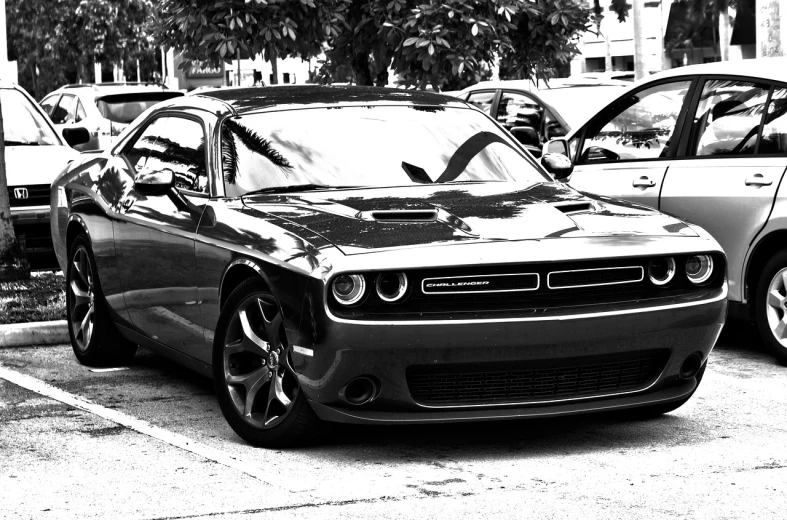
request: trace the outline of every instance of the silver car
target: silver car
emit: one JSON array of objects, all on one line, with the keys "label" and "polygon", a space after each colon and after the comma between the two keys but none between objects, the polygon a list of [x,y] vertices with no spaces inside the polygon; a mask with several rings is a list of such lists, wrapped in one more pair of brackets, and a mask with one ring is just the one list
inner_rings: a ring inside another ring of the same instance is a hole
[{"label": "silver car", "polygon": [[492,117],[513,134],[522,145],[536,157],[540,157],[542,145],[551,138],[564,136],[587,116],[624,91],[630,84],[622,81],[579,78],[556,79],[536,84],[528,80],[484,81],[466,88],[455,96],[472,104]]},{"label": "silver car", "polygon": [[692,66],[666,71],[638,83],[564,137],[546,144],[545,151],[567,154],[576,166],[568,181],[571,186],[585,192],[621,198],[647,205],[702,226],[720,242],[728,257],[730,314],[755,320],[765,345],[783,364],[787,365],[787,186],[783,182],[787,161],[787,57]]},{"label": "silver car", "polygon": [[120,134],[133,120],[150,107],[162,101],[184,95],[181,91],[170,90],[163,86],[154,84],[120,83],[105,83],[101,84],[85,84],[67,85],[45,96],[40,103],[58,129],[82,127],[88,130],[91,139],[86,143],[74,147],[78,150],[102,150],[114,144]]}]

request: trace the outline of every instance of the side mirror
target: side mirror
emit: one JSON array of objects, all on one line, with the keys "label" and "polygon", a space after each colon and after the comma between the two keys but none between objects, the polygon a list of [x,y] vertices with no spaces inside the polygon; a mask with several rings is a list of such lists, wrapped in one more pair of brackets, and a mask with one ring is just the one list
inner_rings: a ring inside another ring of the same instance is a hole
[{"label": "side mirror", "polygon": [[81,144],[88,143],[90,139],[90,135],[87,129],[83,127],[67,127],[62,129],[62,134],[64,139],[69,146],[73,147]]},{"label": "side mirror", "polygon": [[175,178],[173,170],[168,169],[161,170],[144,170],[138,173],[135,180],[135,189],[139,194],[151,196],[162,195],[167,193],[169,189],[173,187]]},{"label": "side mirror", "polygon": [[541,143],[536,129],[530,126],[521,126],[519,127],[513,127],[508,131],[522,144],[528,146],[537,146]]},{"label": "side mirror", "polygon": [[548,172],[554,176],[555,180],[562,182],[569,182],[573,169],[573,165],[568,157],[564,155],[556,153],[546,153],[541,158],[541,164]]}]

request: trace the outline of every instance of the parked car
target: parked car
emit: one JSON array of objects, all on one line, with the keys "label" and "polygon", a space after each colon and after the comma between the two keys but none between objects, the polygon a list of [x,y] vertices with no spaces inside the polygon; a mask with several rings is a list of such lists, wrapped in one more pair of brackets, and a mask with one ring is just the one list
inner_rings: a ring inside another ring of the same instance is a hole
[{"label": "parked car", "polygon": [[52,245],[49,222],[50,210],[50,187],[53,180],[78,153],[69,146],[53,127],[51,122],[31,97],[19,86],[6,82],[0,82],[0,98],[4,123],[4,135],[6,176],[12,223],[16,237],[25,251],[32,268],[55,268],[57,264]]},{"label": "parked car", "polygon": [[575,165],[569,185],[584,192],[617,197],[656,208],[704,227],[719,241],[728,256],[731,314],[755,320],[765,345],[782,363],[787,364],[787,241],[787,188],[783,182],[787,156],[787,59],[779,58],[689,66],[660,73],[632,87],[567,136],[547,146],[552,151],[568,152]]},{"label": "parked car", "polygon": [[[521,146],[486,115],[458,100],[437,94],[362,87],[293,86],[218,90],[165,102],[142,116],[111,151],[84,157],[52,185],[53,230],[57,254],[66,275],[67,313],[72,346],[80,363],[127,362],[139,343],[214,378],[220,408],[232,428],[245,440],[265,447],[295,443],[318,432],[319,420],[374,424],[422,423],[543,416],[635,408],[644,415],[666,413],[685,403],[697,388],[726,314],[725,258],[716,241],[702,229],[645,207],[585,195],[554,181]],[[541,162],[558,175],[570,161],[553,154]]]},{"label": "parked car", "polygon": [[74,127],[84,127],[89,131],[90,141],[75,147],[80,151],[93,150],[102,150],[111,146],[123,130],[137,117],[148,108],[159,102],[185,95],[181,92],[169,89],[163,85],[142,83],[103,83],[99,84],[79,84],[67,85],[45,96],[40,103],[58,129]]},{"label": "parked car", "polygon": [[635,80],[635,71],[630,71],[615,70],[611,71],[607,71],[589,72],[581,73],[575,76],[571,76],[569,79],[571,80],[579,78],[580,79],[601,80],[605,81],[610,80],[614,80],[632,82]]},{"label": "parked car", "polygon": [[528,80],[492,81],[481,82],[463,90],[456,96],[474,105],[494,118],[509,131],[536,157],[540,157],[543,144],[552,138],[564,136],[587,116],[623,91],[630,84],[622,81],[573,78],[569,79],[556,79],[536,84]]}]

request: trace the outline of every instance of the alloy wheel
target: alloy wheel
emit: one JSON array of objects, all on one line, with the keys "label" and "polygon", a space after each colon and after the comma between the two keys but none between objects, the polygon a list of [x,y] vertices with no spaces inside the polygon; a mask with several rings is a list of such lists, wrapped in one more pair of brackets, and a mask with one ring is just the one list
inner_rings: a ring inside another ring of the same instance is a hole
[{"label": "alloy wheel", "polygon": [[224,379],[234,408],[247,424],[259,429],[270,429],[281,423],[291,411],[299,389],[296,377],[289,362],[289,351],[282,331],[282,318],[277,304],[270,296],[256,294],[243,300],[230,321],[223,343],[223,367]]},{"label": "alloy wheel", "polygon": [[768,287],[766,313],[768,325],[774,337],[782,346],[787,347],[787,268],[783,268],[774,275]]},{"label": "alloy wheel", "polygon": [[88,252],[84,246],[80,246],[74,253],[69,269],[69,278],[68,293],[70,313],[69,322],[77,348],[81,351],[86,351],[93,335],[95,323],[95,298],[93,274],[92,266]]}]

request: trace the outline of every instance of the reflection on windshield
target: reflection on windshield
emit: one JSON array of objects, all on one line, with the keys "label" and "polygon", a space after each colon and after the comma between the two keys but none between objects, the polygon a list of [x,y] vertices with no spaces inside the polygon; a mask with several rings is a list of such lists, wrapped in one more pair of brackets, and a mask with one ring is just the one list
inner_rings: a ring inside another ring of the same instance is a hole
[{"label": "reflection on windshield", "polygon": [[225,122],[222,128],[222,154],[225,188],[228,196],[239,196],[252,191],[300,185],[388,187],[430,183],[506,181],[531,183],[549,181],[525,154],[487,118],[475,111],[462,109],[418,110],[405,106],[355,107],[307,109],[245,115]]},{"label": "reflection on windshield", "polygon": [[4,143],[9,146],[25,146],[58,145],[58,140],[53,131],[32,104],[21,92],[10,89],[1,89],[0,94],[0,101],[2,105],[2,116],[5,123],[4,128]]}]

